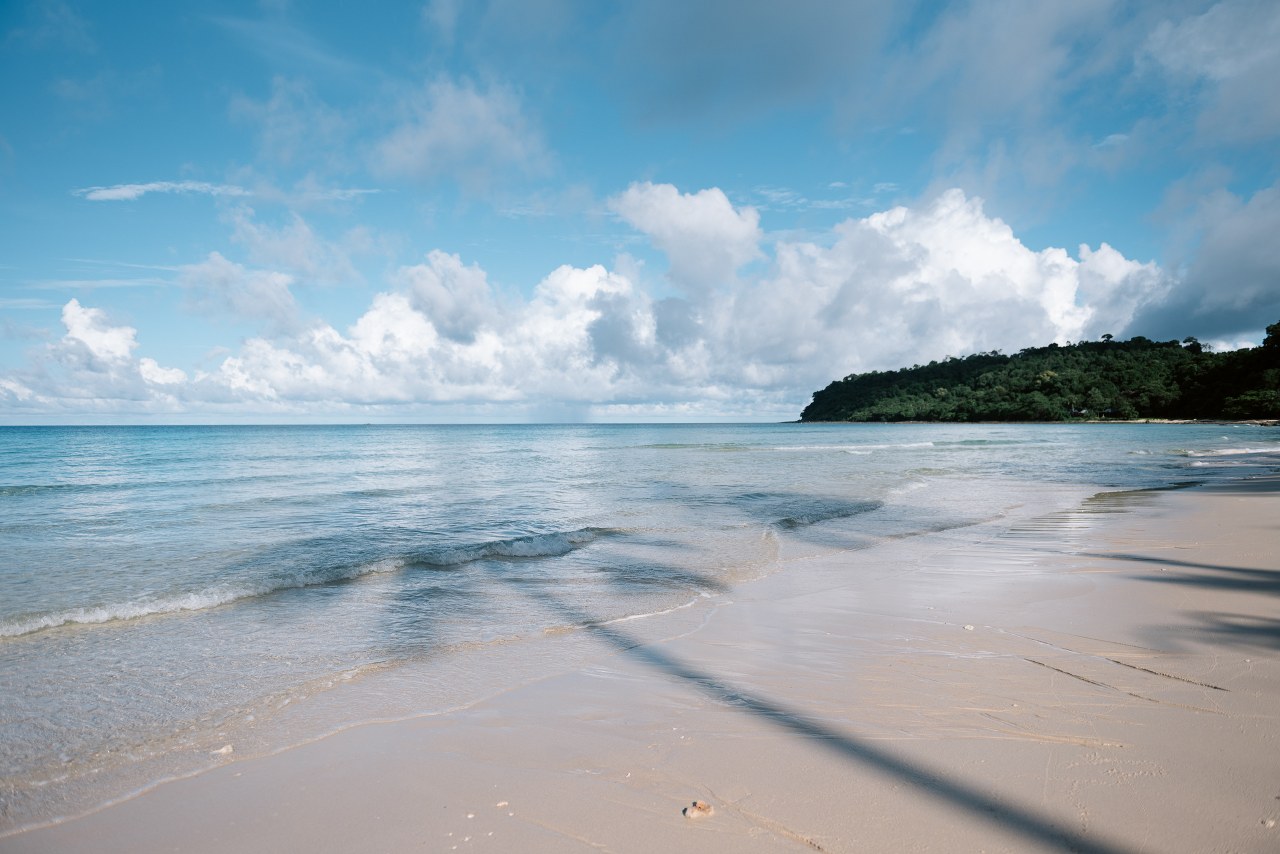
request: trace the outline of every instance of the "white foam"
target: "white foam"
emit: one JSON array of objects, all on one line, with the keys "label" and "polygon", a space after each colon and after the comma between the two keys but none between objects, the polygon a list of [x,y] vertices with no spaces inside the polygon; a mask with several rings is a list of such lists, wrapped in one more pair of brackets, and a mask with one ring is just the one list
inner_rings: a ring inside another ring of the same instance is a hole
[{"label": "white foam", "polygon": [[1232,448],[1201,450],[1190,450],[1182,452],[1184,456],[1195,457],[1209,457],[1232,456],[1274,453],[1280,452],[1280,445],[1266,448]]},{"label": "white foam", "polygon": [[698,595],[689,601],[664,609],[650,612],[635,614],[587,624],[589,626],[600,627],[630,622],[665,615],[689,608],[696,604],[699,600],[708,598],[712,595],[709,591],[699,590]]},{"label": "white foam", "polygon": [[385,560],[334,571],[309,574],[300,573],[264,579],[257,583],[221,584],[197,591],[164,596],[150,596],[126,602],[73,608],[51,613],[17,618],[0,624],[0,637],[14,637],[61,626],[78,624],[91,625],[186,611],[200,611],[290,588],[298,588],[351,579],[373,573],[394,571],[405,565],[399,560]]},{"label": "white foam", "polygon": [[[295,589],[349,580],[372,574],[396,571],[415,561],[397,557],[373,562],[321,571],[300,572],[267,577],[255,583],[231,583],[215,585],[198,591],[162,596],[148,596],[125,602],[72,608],[50,613],[24,616],[0,623],[0,637],[15,637],[67,625],[92,625],[188,611],[200,611],[288,589]],[[447,549],[420,556],[416,562],[437,566],[455,566],[490,557],[508,557],[531,558],[563,555],[608,533],[605,529],[586,528],[578,530],[507,539]]]}]

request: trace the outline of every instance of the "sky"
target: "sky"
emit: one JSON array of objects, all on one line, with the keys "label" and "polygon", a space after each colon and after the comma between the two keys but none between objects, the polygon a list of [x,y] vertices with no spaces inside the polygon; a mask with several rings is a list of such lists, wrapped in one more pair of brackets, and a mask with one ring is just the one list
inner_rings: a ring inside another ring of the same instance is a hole
[{"label": "sky", "polygon": [[0,3],[0,424],[794,420],[817,388],[852,373],[1101,337],[1197,338],[1219,349],[1256,345],[1280,311],[1280,4],[1271,0],[872,2],[809,0],[430,0],[424,3],[7,1]]}]

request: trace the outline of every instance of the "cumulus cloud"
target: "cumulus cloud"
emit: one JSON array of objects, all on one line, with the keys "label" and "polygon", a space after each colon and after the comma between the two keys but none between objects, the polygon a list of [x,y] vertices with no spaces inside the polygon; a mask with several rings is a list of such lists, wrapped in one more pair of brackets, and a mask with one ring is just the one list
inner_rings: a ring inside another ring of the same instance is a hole
[{"label": "cumulus cloud", "polygon": [[215,196],[247,196],[250,192],[238,186],[195,181],[161,181],[147,183],[89,187],[75,190],[74,194],[92,201],[133,201],[149,193],[200,194]]},{"label": "cumulus cloud", "polygon": [[[700,288],[686,296],[656,298],[633,275],[603,267],[561,266],[552,271],[526,296],[495,294],[482,267],[440,250],[393,272],[361,317],[344,329],[297,317],[286,274],[246,268],[217,254],[182,270],[180,280],[209,305],[229,313],[278,321],[211,368],[191,375],[135,355],[137,333],[72,300],[62,312],[67,335],[50,350],[61,358],[61,379],[51,359],[43,370],[4,378],[6,400],[79,391],[79,397],[131,399],[191,407],[272,408],[313,414],[360,406],[428,414],[443,406],[479,407],[493,416],[512,411],[629,417],[663,413],[793,417],[812,391],[839,375],[968,353],[1123,333],[1133,316],[1168,289],[1168,279],[1157,267],[1128,259],[1111,246],[1080,247],[1076,258],[1060,248],[1030,249],[999,219],[986,214],[981,200],[954,189],[929,201],[844,221],[814,241],[778,240],[761,266],[735,277],[744,262],[760,257],[761,236],[753,211],[734,208],[718,190],[684,195],[673,188],[636,185],[615,200],[616,209],[670,256],[674,274]],[[686,255],[699,245],[718,260],[705,269]],[[87,379],[94,370],[105,378],[95,386]]]},{"label": "cumulus cloud", "polygon": [[183,383],[188,379],[186,372],[177,368],[163,368],[155,359],[144,357],[139,360],[138,371],[144,380],[155,385],[173,385]]},{"label": "cumulus cloud", "polygon": [[77,349],[86,357],[86,363],[101,366],[111,366],[127,360],[137,345],[135,328],[109,325],[105,313],[98,309],[84,307],[75,299],[71,299],[63,308],[61,313],[62,321],[67,330],[63,342],[64,346]]},{"label": "cumulus cloud", "polygon": [[[601,268],[559,267],[538,285],[530,299],[498,305],[481,269],[452,255],[433,251],[425,264],[402,268],[394,278],[398,290],[378,296],[368,312],[345,334],[332,329],[313,330],[289,343],[259,341],[225,366],[224,384],[249,390],[248,377],[269,378],[256,392],[271,397],[351,394],[363,402],[475,400],[519,402],[542,399],[597,404],[709,405],[766,406],[782,413],[837,374],[989,349],[1015,349],[1049,340],[1070,340],[1123,330],[1136,310],[1161,294],[1168,283],[1156,266],[1128,260],[1111,246],[1081,247],[1077,259],[1057,247],[1036,251],[1024,246],[1003,221],[986,215],[981,201],[954,190],[918,208],[901,207],[838,225],[826,243],[778,242],[771,269],[736,287],[703,292],[697,304],[680,298],[654,299],[627,276]],[[712,194],[717,222],[743,221],[741,213]],[[707,233],[704,219],[689,216],[688,246]],[[687,244],[672,232],[662,232],[662,244],[678,254]],[[651,199],[649,188],[639,187],[636,198]],[[697,197],[675,195],[675,207]]]},{"label": "cumulus cloud", "polygon": [[1076,340],[1124,328],[1135,309],[1160,293],[1165,281],[1157,268],[1130,261],[1105,244],[1095,251],[1083,246],[1078,261],[1058,247],[1035,251],[1020,242],[1006,223],[985,213],[982,202],[954,189],[917,208],[900,207],[837,225],[830,246],[805,242],[778,243],[773,272],[738,293],[721,324],[726,351],[715,363],[741,366],[736,376],[724,376],[724,382],[780,388],[795,384],[814,386],[835,375],[993,349],[1014,349],[1051,340]]},{"label": "cumulus cloud", "polygon": [[0,378],[0,402],[10,411],[21,411],[82,413],[141,406],[171,408],[175,400],[163,387],[179,384],[187,379],[184,371],[164,367],[151,358],[136,359],[135,352],[139,346],[135,327],[113,323],[102,309],[83,305],[76,299],[70,299],[62,308],[60,318],[65,332],[61,337],[33,351],[33,361],[24,369]]},{"label": "cumulus cloud", "polygon": [[428,318],[435,329],[448,338],[463,342],[471,342],[481,328],[492,323],[496,316],[496,308],[486,274],[476,265],[465,266],[459,256],[435,250],[427,254],[426,263],[401,268],[393,279],[408,293],[412,306]]},{"label": "cumulus cloud", "polygon": [[402,115],[399,124],[374,147],[371,165],[374,171],[387,176],[426,180],[449,175],[475,191],[489,188],[500,175],[537,173],[545,166],[547,155],[540,135],[526,114],[517,93],[508,87],[494,85],[482,90],[469,81],[458,82],[441,77],[408,97],[401,106]]},{"label": "cumulus cloud", "polygon": [[[412,290],[381,293],[345,334],[321,322],[285,340],[250,339],[238,355],[227,358],[216,371],[198,378],[200,384],[250,399],[306,401],[340,401],[374,405],[463,401],[595,400],[609,397],[613,368],[594,363],[589,346],[589,325],[600,314],[592,305],[597,295],[627,292],[629,283],[599,267],[584,269],[560,267],[537,285],[532,298],[503,317],[499,329],[475,331],[466,341],[442,334],[413,290],[422,271],[401,270],[402,279]],[[426,266],[483,276],[476,268],[464,269],[454,256],[435,255]],[[469,291],[470,296],[484,298],[479,291]]]},{"label": "cumulus cloud", "polygon": [[626,191],[610,200],[610,208],[636,229],[646,234],[658,248],[666,254],[670,264],[670,276],[673,282],[690,294],[699,294],[731,282],[740,267],[761,256],[759,245],[762,236],[759,224],[759,213],[753,208],[736,209],[719,188],[704,189],[695,193],[682,193],[670,184],[656,185],[646,182],[631,185]]}]

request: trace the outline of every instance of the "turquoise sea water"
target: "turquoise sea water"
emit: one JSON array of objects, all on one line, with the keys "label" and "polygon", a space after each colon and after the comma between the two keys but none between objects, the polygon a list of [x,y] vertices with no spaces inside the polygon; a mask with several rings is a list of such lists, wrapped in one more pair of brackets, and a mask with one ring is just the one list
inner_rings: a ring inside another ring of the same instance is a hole
[{"label": "turquoise sea water", "polygon": [[[357,720],[435,712],[534,672],[556,637],[572,637],[577,626],[677,608],[754,576],[782,570],[788,557],[861,549],[930,532],[984,530],[1074,505],[1097,491],[1159,488],[1274,471],[1280,464],[1280,434],[1268,428],[1212,425],[784,425],[0,428],[0,831],[76,812],[164,777],[205,767],[234,743],[269,750]],[[362,703],[325,703],[353,682],[371,686]]]}]

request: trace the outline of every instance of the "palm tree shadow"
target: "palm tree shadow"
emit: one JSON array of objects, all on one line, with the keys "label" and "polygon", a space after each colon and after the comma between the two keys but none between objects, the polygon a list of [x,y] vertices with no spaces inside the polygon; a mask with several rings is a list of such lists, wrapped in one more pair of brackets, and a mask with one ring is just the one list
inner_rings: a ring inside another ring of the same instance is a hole
[{"label": "palm tree shadow", "polygon": [[608,623],[595,622],[589,614],[566,603],[544,588],[525,592],[620,653],[694,689],[709,698],[764,721],[785,732],[817,743],[848,761],[897,777],[930,797],[968,811],[1034,842],[1066,851],[1117,854],[1125,849],[1118,845],[1085,836],[1054,823],[1054,819],[1011,803],[1003,802],[977,788],[891,754],[849,734],[843,733],[775,700],[736,687]]},{"label": "palm tree shadow", "polygon": [[[1153,573],[1132,575],[1138,580],[1166,585],[1238,593],[1280,596],[1280,570],[1263,568],[1216,564],[1129,553],[1108,553],[1085,554],[1089,557],[1155,564],[1165,567],[1185,569],[1187,573]],[[1191,615],[1201,623],[1198,631],[1221,642],[1253,647],[1280,648],[1280,619],[1266,616],[1217,612],[1196,612]]]},{"label": "palm tree shadow", "polygon": [[1207,634],[1238,645],[1259,648],[1271,648],[1280,650],[1280,618],[1241,614],[1201,612],[1196,615],[1201,623],[1201,630]]}]

